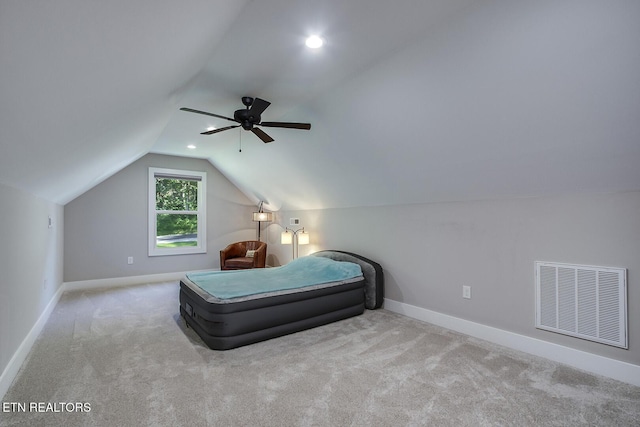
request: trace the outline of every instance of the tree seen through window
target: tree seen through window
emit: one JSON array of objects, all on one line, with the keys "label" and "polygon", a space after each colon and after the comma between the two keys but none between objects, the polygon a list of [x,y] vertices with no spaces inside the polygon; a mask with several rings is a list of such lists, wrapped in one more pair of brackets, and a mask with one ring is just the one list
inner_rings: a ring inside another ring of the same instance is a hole
[{"label": "tree seen through window", "polygon": [[172,247],[197,246],[198,221],[197,217],[198,203],[197,181],[191,180],[156,177],[156,207],[157,213],[156,234],[158,247]]}]

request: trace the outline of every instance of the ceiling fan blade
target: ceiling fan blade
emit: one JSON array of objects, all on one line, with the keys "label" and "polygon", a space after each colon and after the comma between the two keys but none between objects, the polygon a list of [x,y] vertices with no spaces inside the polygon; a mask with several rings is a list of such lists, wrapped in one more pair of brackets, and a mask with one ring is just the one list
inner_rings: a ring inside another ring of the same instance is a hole
[{"label": "ceiling fan blade", "polygon": [[201,135],[209,135],[224,131],[238,127],[240,126],[238,125],[234,125],[236,126],[229,126],[217,129],[212,130],[210,131],[202,132]]},{"label": "ceiling fan blade", "polygon": [[270,102],[264,100],[259,98],[255,98],[252,104],[250,109],[250,113],[254,116],[260,116],[266,109],[270,104]]},{"label": "ceiling fan blade", "polygon": [[185,111],[200,114],[211,116],[235,122],[237,121],[233,119],[228,117],[216,114],[198,110],[193,109],[184,107],[179,109],[182,111]]},{"label": "ceiling fan blade", "polygon": [[261,122],[260,124],[261,126],[270,127],[289,128],[293,129],[310,130],[311,126],[311,124],[307,123],[302,123],[280,122]]},{"label": "ceiling fan blade", "polygon": [[274,141],[274,139],[270,137],[270,136],[260,129],[259,128],[253,127],[251,130],[254,134],[260,138],[264,143],[268,143]]}]

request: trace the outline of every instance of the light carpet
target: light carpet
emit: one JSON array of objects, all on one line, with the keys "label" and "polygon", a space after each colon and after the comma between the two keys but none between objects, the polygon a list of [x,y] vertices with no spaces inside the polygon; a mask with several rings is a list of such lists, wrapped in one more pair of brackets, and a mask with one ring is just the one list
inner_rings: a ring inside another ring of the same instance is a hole
[{"label": "light carpet", "polygon": [[[178,314],[178,286],[175,282],[103,290],[64,293],[19,374],[3,400],[3,405],[23,403],[27,411],[0,412],[0,426],[55,426],[415,426],[638,426],[640,422],[640,388],[511,350],[383,310],[367,311],[362,316],[229,351],[210,351]],[[82,411],[37,412],[29,410],[31,405],[75,402],[85,405]]]}]

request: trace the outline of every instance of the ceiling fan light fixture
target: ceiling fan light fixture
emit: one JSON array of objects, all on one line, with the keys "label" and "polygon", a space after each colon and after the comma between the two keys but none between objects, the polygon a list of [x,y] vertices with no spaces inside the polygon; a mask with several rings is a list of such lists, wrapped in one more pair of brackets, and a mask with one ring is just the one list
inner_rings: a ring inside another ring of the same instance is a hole
[{"label": "ceiling fan light fixture", "polygon": [[324,40],[320,37],[316,35],[311,35],[306,39],[305,43],[307,47],[312,49],[316,49],[320,48],[324,44]]}]

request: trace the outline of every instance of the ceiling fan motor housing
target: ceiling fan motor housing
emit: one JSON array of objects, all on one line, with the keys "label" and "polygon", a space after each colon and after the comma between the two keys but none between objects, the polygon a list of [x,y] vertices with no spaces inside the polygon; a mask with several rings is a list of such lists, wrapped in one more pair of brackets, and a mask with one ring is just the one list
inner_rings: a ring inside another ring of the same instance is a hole
[{"label": "ceiling fan motor housing", "polygon": [[261,120],[261,116],[259,115],[256,116],[250,109],[241,109],[234,112],[234,119],[242,125],[243,129],[248,130],[252,129],[254,124],[259,124]]}]

